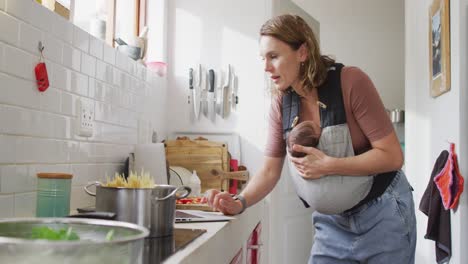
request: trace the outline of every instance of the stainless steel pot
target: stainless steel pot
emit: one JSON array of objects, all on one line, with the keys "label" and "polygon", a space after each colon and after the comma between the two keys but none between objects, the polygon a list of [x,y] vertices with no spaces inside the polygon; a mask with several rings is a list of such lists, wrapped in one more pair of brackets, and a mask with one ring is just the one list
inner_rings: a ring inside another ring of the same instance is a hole
[{"label": "stainless steel pot", "polygon": [[[44,263],[53,264],[60,264],[64,263],[73,264],[93,264],[114,263],[125,264],[142,263],[143,255],[144,239],[149,233],[148,229],[134,224],[115,221],[88,219],[60,218],[16,218],[0,220],[0,258],[2,263],[31,264],[40,264]],[[70,227],[80,238],[80,240],[70,241],[63,241],[35,240],[30,239],[33,227],[43,227],[46,226],[57,230]],[[113,238],[110,242],[104,238],[110,230],[114,230]]]},{"label": "stainless steel pot", "polygon": [[[184,198],[190,194],[190,188],[185,186],[177,187],[169,185],[157,185],[153,188],[134,188],[112,187],[103,187],[100,182],[93,182],[84,187],[85,190],[89,195],[96,196],[96,211],[103,211],[116,213],[116,220],[129,222],[141,225],[150,229],[150,237],[159,237],[172,235],[175,218],[175,210],[176,198]],[[94,193],[88,189],[95,184],[96,192]],[[185,192],[180,196],[176,193],[185,190]]]}]

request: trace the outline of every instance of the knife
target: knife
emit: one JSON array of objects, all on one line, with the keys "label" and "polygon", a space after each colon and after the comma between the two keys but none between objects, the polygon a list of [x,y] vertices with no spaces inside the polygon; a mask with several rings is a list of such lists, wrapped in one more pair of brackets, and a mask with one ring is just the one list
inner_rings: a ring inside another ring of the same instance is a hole
[{"label": "knife", "polygon": [[215,114],[216,108],[215,110],[216,104],[216,100],[214,96],[215,86],[215,71],[212,69],[209,70],[208,81],[209,86],[207,102],[208,106],[208,111],[210,115],[210,118],[214,123],[215,119]]},{"label": "knife", "polygon": [[198,67],[198,71],[197,73],[198,77],[196,81],[196,83],[192,90],[192,96],[193,108],[194,112],[195,120],[198,120],[200,112],[200,94],[196,91],[199,90],[202,82],[201,81],[202,76],[201,71],[201,66],[199,63]]},{"label": "knife", "polygon": [[[206,82],[203,85],[201,92],[201,103],[202,103],[201,107],[203,114],[207,119],[208,117],[208,93],[206,85],[207,85]],[[205,75],[205,79],[206,81],[206,76]]]},{"label": "knife", "polygon": [[189,68],[189,87],[188,104],[190,105],[192,103],[191,100],[191,96],[193,93],[193,68]]},{"label": "knife", "polygon": [[236,111],[237,106],[238,102],[238,77],[233,74],[232,76],[232,80],[231,91],[232,91],[231,96],[231,103],[232,111]]},{"label": "knife", "polygon": [[216,78],[215,81],[215,93],[216,109],[216,113],[220,116],[222,117],[222,90],[223,86],[222,73],[222,69],[214,74],[218,76],[217,80]]},{"label": "knife", "polygon": [[221,104],[222,110],[222,117],[224,118],[228,117],[228,116],[230,112],[230,108],[231,106],[229,101],[230,97],[230,87],[231,79],[232,75],[231,66],[232,65],[228,64],[228,70],[227,70],[225,82],[222,88],[222,106]]}]

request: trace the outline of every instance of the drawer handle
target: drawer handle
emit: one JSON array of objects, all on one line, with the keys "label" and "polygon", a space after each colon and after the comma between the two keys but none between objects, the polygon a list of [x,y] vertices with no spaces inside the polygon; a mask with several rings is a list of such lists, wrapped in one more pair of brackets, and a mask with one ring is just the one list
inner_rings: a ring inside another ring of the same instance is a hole
[{"label": "drawer handle", "polygon": [[258,245],[250,245],[246,247],[249,249],[260,249],[263,244],[261,243],[256,244]]}]

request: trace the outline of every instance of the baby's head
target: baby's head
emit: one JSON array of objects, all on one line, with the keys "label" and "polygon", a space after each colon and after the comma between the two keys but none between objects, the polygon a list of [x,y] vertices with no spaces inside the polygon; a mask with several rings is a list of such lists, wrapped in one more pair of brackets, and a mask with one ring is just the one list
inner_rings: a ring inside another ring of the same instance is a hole
[{"label": "baby's head", "polygon": [[315,122],[311,121],[303,121],[293,128],[289,134],[287,138],[287,144],[288,150],[293,157],[303,157],[307,154],[300,152],[296,152],[292,150],[293,145],[296,144],[309,147],[316,147],[319,141],[320,135],[320,128]]}]

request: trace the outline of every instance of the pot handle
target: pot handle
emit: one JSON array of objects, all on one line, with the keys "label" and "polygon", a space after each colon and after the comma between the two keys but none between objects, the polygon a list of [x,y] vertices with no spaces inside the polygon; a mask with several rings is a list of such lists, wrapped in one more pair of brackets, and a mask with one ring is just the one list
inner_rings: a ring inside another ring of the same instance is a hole
[{"label": "pot handle", "polygon": [[93,196],[97,196],[96,195],[95,191],[94,193],[89,190],[88,188],[94,185],[97,186],[102,184],[98,181],[94,181],[94,182],[89,183],[85,186],[84,187],[85,192],[89,195]]},{"label": "pot handle", "polygon": [[184,198],[186,197],[190,194],[191,190],[191,188],[187,186],[181,186],[172,191],[171,193],[166,196],[162,198],[155,197],[154,200],[157,201],[163,201],[175,195],[178,191],[185,190],[185,193],[180,196],[175,197],[178,199],[180,198]]}]

